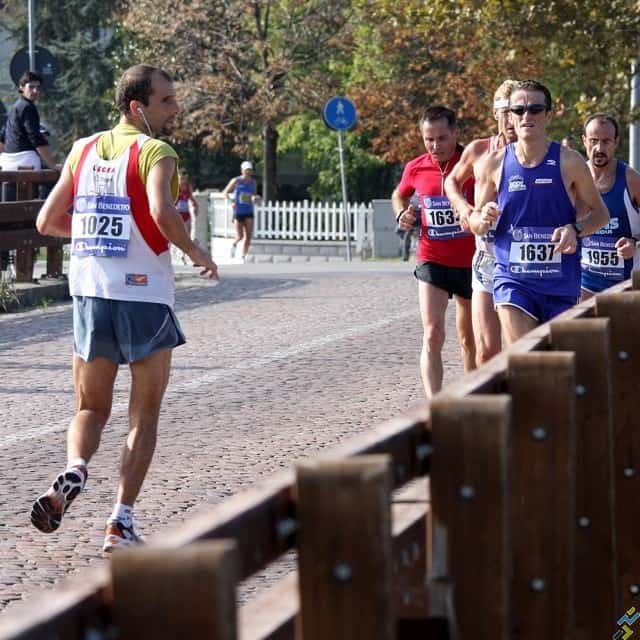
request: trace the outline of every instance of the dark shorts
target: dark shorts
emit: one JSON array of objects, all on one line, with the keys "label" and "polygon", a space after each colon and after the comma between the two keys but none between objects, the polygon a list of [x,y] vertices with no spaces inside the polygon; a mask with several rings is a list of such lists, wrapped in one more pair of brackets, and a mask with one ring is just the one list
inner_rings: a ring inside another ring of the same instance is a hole
[{"label": "dark shorts", "polygon": [[465,299],[471,299],[472,295],[472,269],[469,267],[455,267],[442,265],[431,262],[421,262],[416,265],[414,272],[414,276],[420,281],[428,283],[438,288],[445,290],[451,299],[455,294]]},{"label": "dark shorts", "polygon": [[499,282],[494,285],[494,303],[496,307],[503,305],[512,306],[519,309],[534,319],[542,323],[546,322],[575,305],[577,301],[576,298],[541,294],[534,292],[522,285],[510,282]]},{"label": "dark shorts", "polygon": [[247,214],[234,214],[233,218],[236,220],[241,221],[254,218],[254,213],[249,213]]},{"label": "dark shorts", "polygon": [[185,338],[175,314],[168,305],[155,303],[123,301],[89,297],[73,296],[74,353],[87,362],[99,357],[107,358],[118,364],[131,363],[142,359],[160,350],[171,349],[186,343]]}]

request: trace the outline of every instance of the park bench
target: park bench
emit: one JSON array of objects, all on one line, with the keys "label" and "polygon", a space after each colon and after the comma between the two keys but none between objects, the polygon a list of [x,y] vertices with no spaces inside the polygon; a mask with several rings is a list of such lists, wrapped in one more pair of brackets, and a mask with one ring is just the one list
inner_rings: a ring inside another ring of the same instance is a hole
[{"label": "park bench", "polygon": [[[47,594],[0,617],[0,638],[234,639],[373,640],[490,640],[555,640],[628,637],[640,598],[640,546],[635,515],[640,488],[640,433],[635,404],[640,396],[640,271],[633,278],[573,308],[531,332],[483,366],[441,392],[429,403],[412,409],[328,453],[263,482],[151,540],[146,547],[115,553],[109,562],[71,578]],[[298,569],[237,609],[235,596],[237,584],[295,548]]]},{"label": "park bench", "polygon": [[0,171],[0,184],[16,184],[16,201],[0,202],[0,250],[16,250],[16,282],[32,282],[35,256],[40,247],[47,247],[47,258],[46,277],[57,278],[63,274],[63,245],[70,240],[40,235],[35,228],[35,221],[44,200],[36,198],[36,185],[56,183],[60,172],[51,170],[20,170],[18,171]]}]

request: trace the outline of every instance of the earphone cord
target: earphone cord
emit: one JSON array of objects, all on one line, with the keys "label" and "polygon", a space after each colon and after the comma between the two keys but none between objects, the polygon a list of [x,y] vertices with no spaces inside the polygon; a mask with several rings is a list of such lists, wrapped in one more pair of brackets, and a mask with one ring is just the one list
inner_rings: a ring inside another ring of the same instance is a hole
[{"label": "earphone cord", "polygon": [[139,113],[141,114],[148,131],[150,137],[154,137],[153,133],[144,113],[143,109],[139,109]]}]

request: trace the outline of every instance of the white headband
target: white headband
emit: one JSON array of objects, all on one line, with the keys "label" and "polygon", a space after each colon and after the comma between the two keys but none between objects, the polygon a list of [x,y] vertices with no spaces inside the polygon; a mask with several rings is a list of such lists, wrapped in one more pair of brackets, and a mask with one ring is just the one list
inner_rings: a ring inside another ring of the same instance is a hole
[{"label": "white headband", "polygon": [[493,107],[494,109],[507,108],[510,106],[510,100],[506,98],[500,98],[502,99],[498,99],[494,100]]}]

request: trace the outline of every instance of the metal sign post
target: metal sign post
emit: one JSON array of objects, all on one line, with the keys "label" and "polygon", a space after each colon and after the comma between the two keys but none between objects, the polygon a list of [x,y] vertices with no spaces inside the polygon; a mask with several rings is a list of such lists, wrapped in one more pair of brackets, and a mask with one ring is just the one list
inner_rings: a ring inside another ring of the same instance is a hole
[{"label": "metal sign post", "polygon": [[347,260],[350,262],[352,258],[351,251],[351,232],[350,215],[348,209],[348,204],[344,160],[343,131],[353,127],[357,119],[355,106],[352,101],[340,95],[329,100],[325,105],[323,112],[323,117],[326,125],[332,129],[337,130],[338,134],[338,146],[340,166],[343,207],[343,214],[346,237],[346,246]]},{"label": "metal sign post", "polygon": [[35,37],[35,21],[34,0],[28,0],[28,39],[29,61],[29,71],[36,71]]},{"label": "metal sign post", "polygon": [[348,205],[345,174],[343,144],[343,132],[340,128],[338,131],[338,145],[340,165],[341,180],[343,205],[344,221],[346,236],[346,245],[347,261],[351,262],[352,258],[351,251],[351,231],[350,216],[348,212]]},{"label": "metal sign post", "polygon": [[[640,122],[636,121],[631,121],[629,136],[630,136],[629,157],[629,165],[636,170],[640,170]],[[640,57],[632,62],[631,75],[631,102],[630,106],[632,111],[640,106]]]}]

